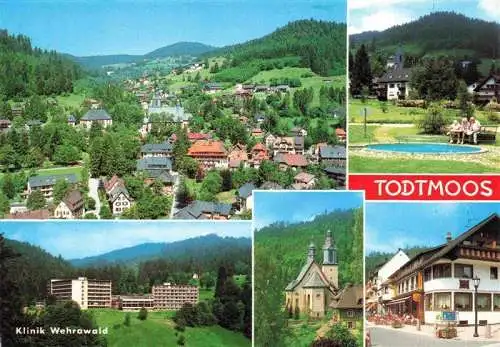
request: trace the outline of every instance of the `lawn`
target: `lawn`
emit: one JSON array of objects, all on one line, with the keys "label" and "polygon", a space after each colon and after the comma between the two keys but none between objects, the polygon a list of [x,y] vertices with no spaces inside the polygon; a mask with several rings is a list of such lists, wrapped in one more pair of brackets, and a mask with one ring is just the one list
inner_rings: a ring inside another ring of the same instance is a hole
[{"label": "lawn", "polygon": [[214,298],[215,288],[208,289],[204,289],[200,288],[199,293],[199,300],[202,301],[211,300]]},{"label": "lawn", "polygon": [[[386,112],[382,112],[382,102],[372,99],[366,100],[364,104],[360,99],[350,99],[349,104],[349,123],[364,123],[364,113],[363,109],[367,107],[367,123],[388,123],[413,124],[426,114],[427,110],[422,108],[412,107],[404,107],[396,106],[391,102],[386,102],[387,108]],[[475,116],[483,126],[484,125],[492,124],[487,118],[486,112],[476,109]],[[461,117],[458,114],[458,110],[450,109],[446,110],[448,119],[450,117],[450,124],[452,119]]]},{"label": "lawn", "polygon": [[[177,346],[177,333],[174,329],[174,324],[171,318],[173,312],[148,312],[148,319],[144,321],[137,320],[137,312],[131,312],[131,323],[129,327],[124,326],[123,323],[126,312],[117,310],[103,309],[91,310],[99,326],[108,328],[110,333],[106,336],[109,347],[115,347],[130,346],[139,347],[162,346]],[[183,334],[186,339],[186,346],[193,347],[216,347],[251,346],[251,341],[242,335],[222,328],[218,326],[211,327],[187,328]]]},{"label": "lawn", "polygon": [[81,180],[82,167],[80,166],[75,166],[71,167],[62,167],[58,168],[42,169],[37,170],[37,174],[41,176],[54,175],[72,174],[76,174],[77,178]]},{"label": "lawn", "polygon": [[349,171],[352,173],[426,173],[430,174],[439,173],[445,174],[450,173],[485,173],[500,172],[500,167],[493,167],[484,165],[474,162],[469,162],[450,160],[422,160],[410,158],[403,160],[400,158],[388,159],[351,155],[349,158]]},{"label": "lawn", "polygon": [[234,202],[235,202],[235,189],[232,189],[232,190],[224,192],[218,193],[216,196],[217,200],[222,203],[226,203],[231,204]]},{"label": "lawn", "polygon": [[80,108],[85,98],[85,96],[80,94],[75,94],[71,93],[73,94],[63,95],[57,96],[56,99],[59,105],[60,105],[67,109],[69,108],[73,108],[78,109]]},{"label": "lawn", "polygon": [[[353,144],[358,143],[388,142],[396,141],[400,138],[414,138],[418,143],[417,138],[423,140],[425,136],[419,136],[418,128],[414,127],[397,127],[373,125],[369,124],[367,126],[366,136],[365,137],[364,125],[350,124],[348,129],[349,135],[349,143]],[[438,140],[442,140],[441,136]]]}]

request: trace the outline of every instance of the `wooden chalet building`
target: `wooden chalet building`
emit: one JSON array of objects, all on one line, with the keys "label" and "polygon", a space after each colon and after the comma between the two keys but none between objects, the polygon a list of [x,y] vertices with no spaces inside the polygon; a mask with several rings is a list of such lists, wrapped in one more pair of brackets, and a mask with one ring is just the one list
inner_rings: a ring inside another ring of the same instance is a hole
[{"label": "wooden chalet building", "polygon": [[483,105],[488,103],[493,99],[500,101],[500,74],[491,74],[478,83],[475,87],[473,91],[474,95],[474,102],[478,104],[483,104]]},{"label": "wooden chalet building", "polygon": [[475,303],[474,288],[472,278],[476,275],[480,280],[477,299],[478,319],[480,324],[500,324],[500,281],[499,277],[500,257],[500,219],[498,214],[493,214],[453,239],[449,232],[445,243],[418,254],[412,258],[388,278],[388,283],[394,290],[394,295],[386,305],[388,311],[397,314],[411,315],[423,322],[432,324],[436,322],[443,313],[451,311],[457,313],[459,325],[474,325],[474,311]]}]

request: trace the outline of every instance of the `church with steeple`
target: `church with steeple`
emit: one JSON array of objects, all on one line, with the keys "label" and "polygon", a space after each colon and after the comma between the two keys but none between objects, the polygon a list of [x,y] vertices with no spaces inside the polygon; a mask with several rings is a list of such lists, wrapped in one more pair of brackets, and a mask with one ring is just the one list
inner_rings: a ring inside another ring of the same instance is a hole
[{"label": "church with steeple", "polygon": [[339,291],[337,250],[333,238],[332,233],[329,229],[326,234],[325,241],[323,248],[323,258],[322,263],[316,262],[316,249],[315,244],[311,243],[308,250],[306,262],[298,275],[285,289],[286,297],[286,308],[295,311],[297,306],[301,313],[305,313],[314,318],[321,318],[325,316],[330,305],[335,301],[336,295]]}]

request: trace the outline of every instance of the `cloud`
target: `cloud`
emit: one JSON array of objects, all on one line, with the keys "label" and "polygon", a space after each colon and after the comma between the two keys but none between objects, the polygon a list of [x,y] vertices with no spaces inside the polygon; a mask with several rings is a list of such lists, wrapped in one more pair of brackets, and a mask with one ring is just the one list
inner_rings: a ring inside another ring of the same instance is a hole
[{"label": "cloud", "polygon": [[391,27],[412,21],[413,17],[410,13],[398,9],[388,8],[389,9],[384,9],[362,15],[362,14],[355,15],[353,12],[350,17],[350,22],[351,24],[348,29],[348,34],[354,34],[369,31],[382,31]]},{"label": "cloud", "polygon": [[406,6],[416,3],[432,3],[432,0],[375,0],[377,1],[371,0],[348,0],[348,6],[349,10],[361,10],[373,8],[384,8],[388,6],[391,6],[403,4]]},{"label": "cloud", "polygon": [[487,16],[494,18],[498,18],[500,15],[500,4],[499,0],[479,0],[478,7],[480,10],[484,11]]}]

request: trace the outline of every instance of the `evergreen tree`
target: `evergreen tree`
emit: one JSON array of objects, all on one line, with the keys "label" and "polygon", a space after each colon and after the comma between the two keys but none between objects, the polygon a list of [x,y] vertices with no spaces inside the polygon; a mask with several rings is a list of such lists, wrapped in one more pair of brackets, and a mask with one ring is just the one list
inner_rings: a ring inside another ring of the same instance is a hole
[{"label": "evergreen tree", "polygon": [[13,273],[12,262],[16,260],[20,255],[7,246],[3,234],[0,234],[0,278],[2,279],[0,282],[0,307],[2,308],[0,311],[0,336],[2,344],[6,346],[21,346],[18,335],[15,334],[16,327],[21,326],[24,320],[21,313],[22,303],[19,286],[11,279],[17,277]]},{"label": "evergreen tree", "polygon": [[40,190],[34,190],[28,197],[27,201],[27,205],[26,205],[29,210],[36,210],[44,208],[46,206],[46,202],[45,198],[43,194]]},{"label": "evergreen tree", "polygon": [[362,44],[356,53],[353,63],[352,67],[351,86],[351,95],[359,95],[362,91],[364,86],[371,90],[373,76],[371,70],[370,59],[367,52],[364,44]]},{"label": "evergreen tree", "polygon": [[54,185],[53,190],[53,200],[55,204],[59,204],[68,192],[70,189],[70,184],[64,179],[58,179]]},{"label": "evergreen tree", "polygon": [[4,176],[2,183],[2,190],[5,195],[8,199],[12,199],[16,196],[16,191],[12,177],[11,173],[6,173]]}]

